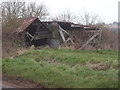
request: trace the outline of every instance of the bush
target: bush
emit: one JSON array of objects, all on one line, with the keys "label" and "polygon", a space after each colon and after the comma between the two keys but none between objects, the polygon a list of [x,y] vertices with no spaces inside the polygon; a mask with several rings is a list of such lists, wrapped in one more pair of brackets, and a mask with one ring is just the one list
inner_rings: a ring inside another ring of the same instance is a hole
[{"label": "bush", "polygon": [[3,57],[2,55],[3,59],[5,57],[10,57],[16,54],[18,49],[25,48],[25,45],[24,40],[25,40],[23,36],[22,35],[18,35],[14,32],[16,32],[16,30],[21,22],[21,20],[20,22],[17,18],[16,20],[10,21],[7,23],[3,24],[2,29],[2,49]]}]

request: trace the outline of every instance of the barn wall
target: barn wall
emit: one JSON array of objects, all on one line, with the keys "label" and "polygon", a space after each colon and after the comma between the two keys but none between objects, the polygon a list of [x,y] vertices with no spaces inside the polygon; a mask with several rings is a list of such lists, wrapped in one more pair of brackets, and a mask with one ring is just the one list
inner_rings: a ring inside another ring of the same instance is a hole
[{"label": "barn wall", "polygon": [[[89,39],[98,31],[96,30],[65,30],[68,32],[73,36],[76,36],[74,37],[73,37],[75,44],[75,48],[79,48]],[[101,42],[100,36],[97,36],[96,38],[89,43],[90,44],[86,46],[89,46],[89,49],[94,49],[92,48],[96,49],[100,48],[100,40]]]}]

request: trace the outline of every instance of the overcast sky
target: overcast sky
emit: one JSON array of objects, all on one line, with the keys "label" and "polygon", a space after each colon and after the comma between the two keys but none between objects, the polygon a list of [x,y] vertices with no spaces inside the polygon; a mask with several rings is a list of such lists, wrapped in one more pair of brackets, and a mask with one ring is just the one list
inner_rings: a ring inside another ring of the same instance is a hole
[{"label": "overcast sky", "polygon": [[[101,17],[102,21],[106,23],[110,23],[114,21],[118,21],[118,4],[119,0],[35,0],[35,2],[39,3],[43,2],[42,3],[46,4],[46,6],[51,10],[49,10],[51,14],[52,15],[56,15],[66,10],[70,10],[72,12],[77,15],[81,12],[84,12],[82,11],[87,10],[87,12],[91,12],[95,14],[96,14],[100,15],[98,16]],[[34,0],[24,0],[28,2],[32,1]]]},{"label": "overcast sky", "polygon": [[54,16],[55,15],[59,14],[60,12],[64,12],[65,10],[69,10],[75,14],[76,16],[78,15],[85,10],[88,12],[91,12],[100,16],[98,17],[101,17],[102,21],[106,23],[112,23],[114,21],[118,21],[118,4],[119,0],[25,0],[23,1],[30,2],[34,2],[38,3],[38,4],[42,2],[43,3],[49,8],[49,10],[50,14]]}]

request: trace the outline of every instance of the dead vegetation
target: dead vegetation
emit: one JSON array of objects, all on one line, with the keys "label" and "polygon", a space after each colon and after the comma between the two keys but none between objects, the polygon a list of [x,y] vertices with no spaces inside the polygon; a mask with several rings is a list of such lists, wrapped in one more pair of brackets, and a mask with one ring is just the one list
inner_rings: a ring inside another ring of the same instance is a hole
[{"label": "dead vegetation", "polygon": [[116,31],[112,31],[109,27],[107,28],[103,28],[102,34],[102,38],[101,47],[103,49],[107,49],[118,50],[118,33]]},{"label": "dead vegetation", "polygon": [[98,70],[96,71],[102,70],[106,70],[110,68],[110,66],[108,62],[98,63],[100,62],[90,62],[85,65],[87,66],[93,69],[94,70]]}]

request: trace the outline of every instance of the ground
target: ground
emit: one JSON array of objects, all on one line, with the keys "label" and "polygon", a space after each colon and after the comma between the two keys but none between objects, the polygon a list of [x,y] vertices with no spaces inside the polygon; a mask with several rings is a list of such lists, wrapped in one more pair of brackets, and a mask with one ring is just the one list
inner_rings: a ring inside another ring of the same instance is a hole
[{"label": "ground", "polygon": [[11,59],[3,59],[3,74],[7,76],[8,77],[15,78],[19,78],[20,80],[24,80],[36,83],[41,87],[58,88],[114,88],[118,87],[118,67],[119,69],[118,63],[117,56],[118,58],[118,53],[117,51],[109,50],[103,50],[81,51],[77,51],[63,48],[59,50],[55,50],[48,48],[44,48],[46,49],[38,49],[36,50],[32,49],[22,54]]}]

